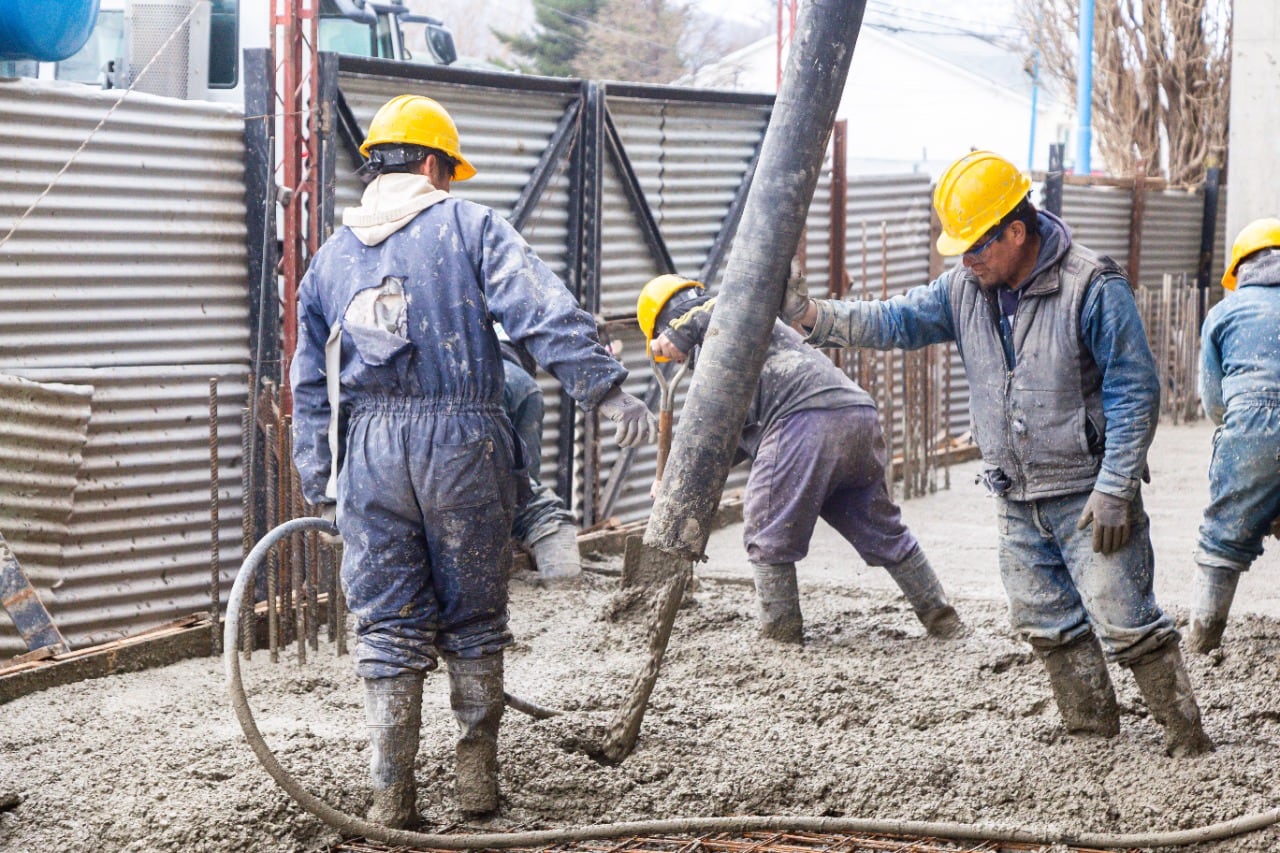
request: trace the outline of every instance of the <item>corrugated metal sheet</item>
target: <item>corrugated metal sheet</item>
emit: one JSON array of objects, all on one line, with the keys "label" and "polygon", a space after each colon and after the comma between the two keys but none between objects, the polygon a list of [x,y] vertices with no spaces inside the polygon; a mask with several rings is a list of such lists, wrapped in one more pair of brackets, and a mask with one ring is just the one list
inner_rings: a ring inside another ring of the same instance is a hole
[{"label": "corrugated metal sheet", "polygon": [[0,373],[0,529],[33,584],[45,594],[59,579],[62,543],[66,540],[67,528],[89,423],[92,386],[37,382]]},{"label": "corrugated metal sheet", "polygon": [[61,564],[50,610],[62,633],[77,646],[121,636],[209,607],[209,516],[208,381],[219,377],[220,555],[222,576],[227,587],[240,561],[240,413],[245,403],[244,364],[23,371],[28,378],[93,386],[92,415],[61,555]]},{"label": "corrugated metal sheet", "polygon": [[[133,94],[111,113],[121,93],[65,84],[12,80],[0,82],[0,111],[7,121],[0,156],[12,166],[0,188],[0,240],[34,200],[40,201],[7,242],[0,268],[0,371],[44,382],[93,386],[92,413],[62,547],[50,612],[70,641],[76,646],[131,633],[208,606],[208,377],[222,376],[221,442],[227,463],[239,456],[239,414],[248,362],[248,303],[242,114],[234,107]],[[222,558],[224,578],[229,580],[239,557],[239,475],[236,463],[223,471]],[[0,619],[0,652],[21,650],[15,633]],[[83,143],[84,147],[46,195],[40,195]]]},{"label": "corrugated metal sheet", "polygon": [[1098,253],[1110,256],[1123,266],[1127,266],[1129,258],[1129,232],[1132,204],[1131,193],[1129,189],[1110,187],[1088,187],[1069,184],[1063,187],[1063,218],[1071,228],[1074,239]]},{"label": "corrugated metal sheet", "polygon": [[[94,366],[230,361],[247,357],[247,322],[242,117],[228,106],[173,100],[135,93],[116,110],[4,246],[4,262],[0,264],[0,371],[11,367]],[[0,114],[4,114],[6,131],[0,138],[0,160],[12,165],[0,187],[0,239],[36,199],[119,98],[115,91],[29,80],[0,81]]]},{"label": "corrugated metal sheet", "polygon": [[1203,192],[1166,191],[1146,193],[1141,234],[1141,259],[1138,284],[1145,287],[1160,287],[1164,274],[1185,275],[1193,282],[1198,269],[1204,204]]}]

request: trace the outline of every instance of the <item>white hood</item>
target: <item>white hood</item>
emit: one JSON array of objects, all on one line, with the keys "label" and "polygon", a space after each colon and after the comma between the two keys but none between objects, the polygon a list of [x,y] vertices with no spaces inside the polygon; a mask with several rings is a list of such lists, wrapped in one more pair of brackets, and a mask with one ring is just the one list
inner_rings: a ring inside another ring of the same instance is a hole
[{"label": "white hood", "polygon": [[449,192],[436,189],[427,176],[404,173],[390,173],[376,177],[365,189],[359,207],[346,208],[343,213],[343,224],[349,228],[361,242],[368,246],[378,245],[410,222],[421,211],[449,197]]}]

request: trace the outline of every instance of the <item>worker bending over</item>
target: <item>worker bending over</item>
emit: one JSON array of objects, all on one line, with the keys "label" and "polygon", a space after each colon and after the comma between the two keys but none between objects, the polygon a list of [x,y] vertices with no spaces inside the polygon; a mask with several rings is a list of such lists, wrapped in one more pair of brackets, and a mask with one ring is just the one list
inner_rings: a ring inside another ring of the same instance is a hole
[{"label": "worker bending over", "polygon": [[1154,561],[1140,487],[1159,412],[1159,381],[1133,294],[1121,268],[1073,241],[1068,227],[1054,215],[1036,210],[1028,195],[1030,182],[1009,160],[980,150],[959,159],[941,176],[932,199],[942,226],[938,251],[963,259],[933,282],[884,301],[813,301],[799,289],[787,289],[782,317],[812,329],[808,339],[813,345],[911,349],[954,340],[968,376],[973,434],[985,462],[983,480],[996,501],[999,530],[999,565],[1014,624],[1045,664],[1067,731],[1111,737],[1119,731],[1118,709],[1104,657],[1130,668],[1152,714],[1164,727],[1168,752],[1191,756],[1211,749],[1179,649],[1179,632],[1154,599]]},{"label": "worker bending over", "polygon": [[1220,427],[1215,433],[1209,473],[1210,499],[1201,524],[1191,615],[1190,647],[1201,654],[1219,647],[1240,575],[1261,555],[1264,536],[1280,527],[1280,219],[1264,218],[1246,225],[1234,242],[1231,260],[1221,281],[1229,296],[1209,311],[1203,324],[1200,393],[1205,412]]},{"label": "worker bending over", "polygon": [[[759,380],[738,445],[743,458],[753,459],[744,496],[744,544],[754,572],[761,636],[782,642],[801,643],[803,626],[797,586],[796,562],[805,557],[819,516],[850,542],[867,565],[885,567],[931,636],[954,637],[963,627],[917,540],[902,522],[899,507],[890,499],[885,480],[887,451],[873,399],[821,353],[805,344],[799,333],[776,321]],[[640,325],[657,361],[685,361],[703,341],[715,303],[701,283],[666,274],[647,283],[640,294],[637,311]]]},{"label": "worker bending over", "polygon": [[361,200],[313,258],[298,294],[299,334],[291,375],[295,404],[294,456],[306,499],[335,517],[345,545],[340,580],[356,625],[355,666],[366,687],[366,714],[372,746],[373,821],[400,828],[418,821],[414,778],[424,674],[446,659],[451,705],[460,727],[455,764],[457,803],[465,814],[487,814],[498,807],[496,742],[503,705],[503,649],[513,641],[508,628],[506,558],[513,514],[528,480],[524,450],[502,408],[503,366],[491,315],[551,373],[580,404],[616,422],[618,443],[626,447],[655,438],[656,422],[642,402],[621,390],[627,371],[600,346],[592,319],[510,224],[486,207],[450,196],[450,185],[476,173],[461,151],[455,123],[438,102],[404,94],[389,101],[375,114],[361,149],[373,178]]}]

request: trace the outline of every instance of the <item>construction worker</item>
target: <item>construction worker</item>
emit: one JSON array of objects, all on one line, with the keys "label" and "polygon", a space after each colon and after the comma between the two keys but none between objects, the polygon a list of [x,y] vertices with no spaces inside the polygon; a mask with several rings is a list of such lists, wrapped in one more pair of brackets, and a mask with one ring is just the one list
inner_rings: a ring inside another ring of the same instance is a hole
[{"label": "construction worker", "polygon": [[386,103],[375,115],[361,149],[373,178],[340,227],[315,254],[298,294],[299,333],[291,374],[294,402],[294,456],[306,499],[335,519],[345,545],[340,580],[356,624],[355,665],[366,689],[366,715],[372,745],[373,821],[398,828],[418,822],[414,778],[424,674],[446,659],[452,708],[460,726],[455,766],[457,805],[468,815],[488,814],[498,807],[496,744],[503,703],[503,650],[508,644],[506,554],[518,489],[528,481],[522,446],[502,408],[503,367],[492,316],[587,408],[617,423],[617,443],[626,447],[656,438],[656,421],[641,401],[621,390],[627,371],[600,346],[593,320],[515,230],[491,209],[449,195],[451,182],[469,179],[476,171],[462,154],[455,124],[442,106],[427,97],[402,95]]},{"label": "construction worker", "polygon": [[1153,555],[1140,487],[1159,412],[1159,381],[1133,294],[1121,268],[1075,242],[1060,218],[1035,208],[1028,195],[1031,181],[1007,160],[989,151],[975,151],[954,162],[938,181],[932,200],[942,225],[937,250],[962,261],[929,284],[884,301],[812,301],[799,288],[787,289],[782,317],[811,329],[808,340],[817,345],[910,349],[954,340],[969,380],[973,434],[986,464],[982,480],[996,500],[999,529],[999,565],[1014,628],[1028,640],[1045,666],[1067,731],[1111,737],[1119,731],[1118,711],[1105,660],[1130,668],[1151,712],[1164,727],[1166,749],[1175,756],[1195,755],[1211,749],[1179,649],[1180,634],[1153,594]]},{"label": "construction worker", "polygon": [[582,570],[577,539],[578,529],[572,515],[554,490],[540,481],[542,433],[544,411],[543,394],[534,377],[538,366],[528,351],[513,342],[499,324],[496,329],[503,358],[504,377],[503,406],[524,446],[530,483],[530,497],[518,507],[513,524],[513,539],[532,556],[539,581],[549,586],[569,581],[581,575]]},{"label": "construction worker", "polygon": [[1199,531],[1189,644],[1193,651],[1205,653],[1219,647],[1239,578],[1262,552],[1264,536],[1275,530],[1280,513],[1280,334],[1280,219],[1266,218],[1249,223],[1236,238],[1222,283],[1229,295],[1209,311],[1203,324],[1200,393],[1205,412],[1217,425],[1209,472],[1211,497]]},{"label": "construction worker", "polygon": [[[885,567],[930,635],[950,639],[964,628],[916,539],[902,522],[899,508],[889,496],[885,479],[887,451],[873,399],[790,327],[775,322],[763,369],[739,442],[741,457],[753,460],[744,496],[744,544],[753,569],[761,637],[783,642],[801,644],[803,628],[795,564],[806,556],[818,517],[823,518],[849,542],[868,565]],[[637,318],[656,361],[684,362],[703,341],[715,302],[701,283],[675,275],[662,275],[645,284],[638,299]]]}]

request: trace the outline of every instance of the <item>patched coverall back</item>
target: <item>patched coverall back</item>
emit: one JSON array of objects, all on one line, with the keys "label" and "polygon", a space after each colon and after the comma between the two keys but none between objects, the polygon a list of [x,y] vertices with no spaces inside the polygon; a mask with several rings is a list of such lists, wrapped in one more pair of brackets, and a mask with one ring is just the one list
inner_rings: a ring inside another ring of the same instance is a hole
[{"label": "patched coverall back", "polygon": [[502,408],[503,364],[491,321],[496,318],[576,400],[591,408],[626,377],[626,370],[600,346],[591,317],[579,309],[567,289],[509,224],[488,208],[451,197],[429,207],[377,245],[366,245],[347,228],[338,229],[317,253],[299,289],[299,338],[291,375],[295,404],[295,458],[307,501],[323,503],[330,470],[325,344],[335,327],[341,328],[341,463],[337,482],[338,522],[345,544],[341,577],[349,608],[356,619],[356,671],[363,678],[381,678],[434,668],[438,651],[464,659],[490,654],[510,643],[504,558],[519,485],[525,478],[524,452]]}]

